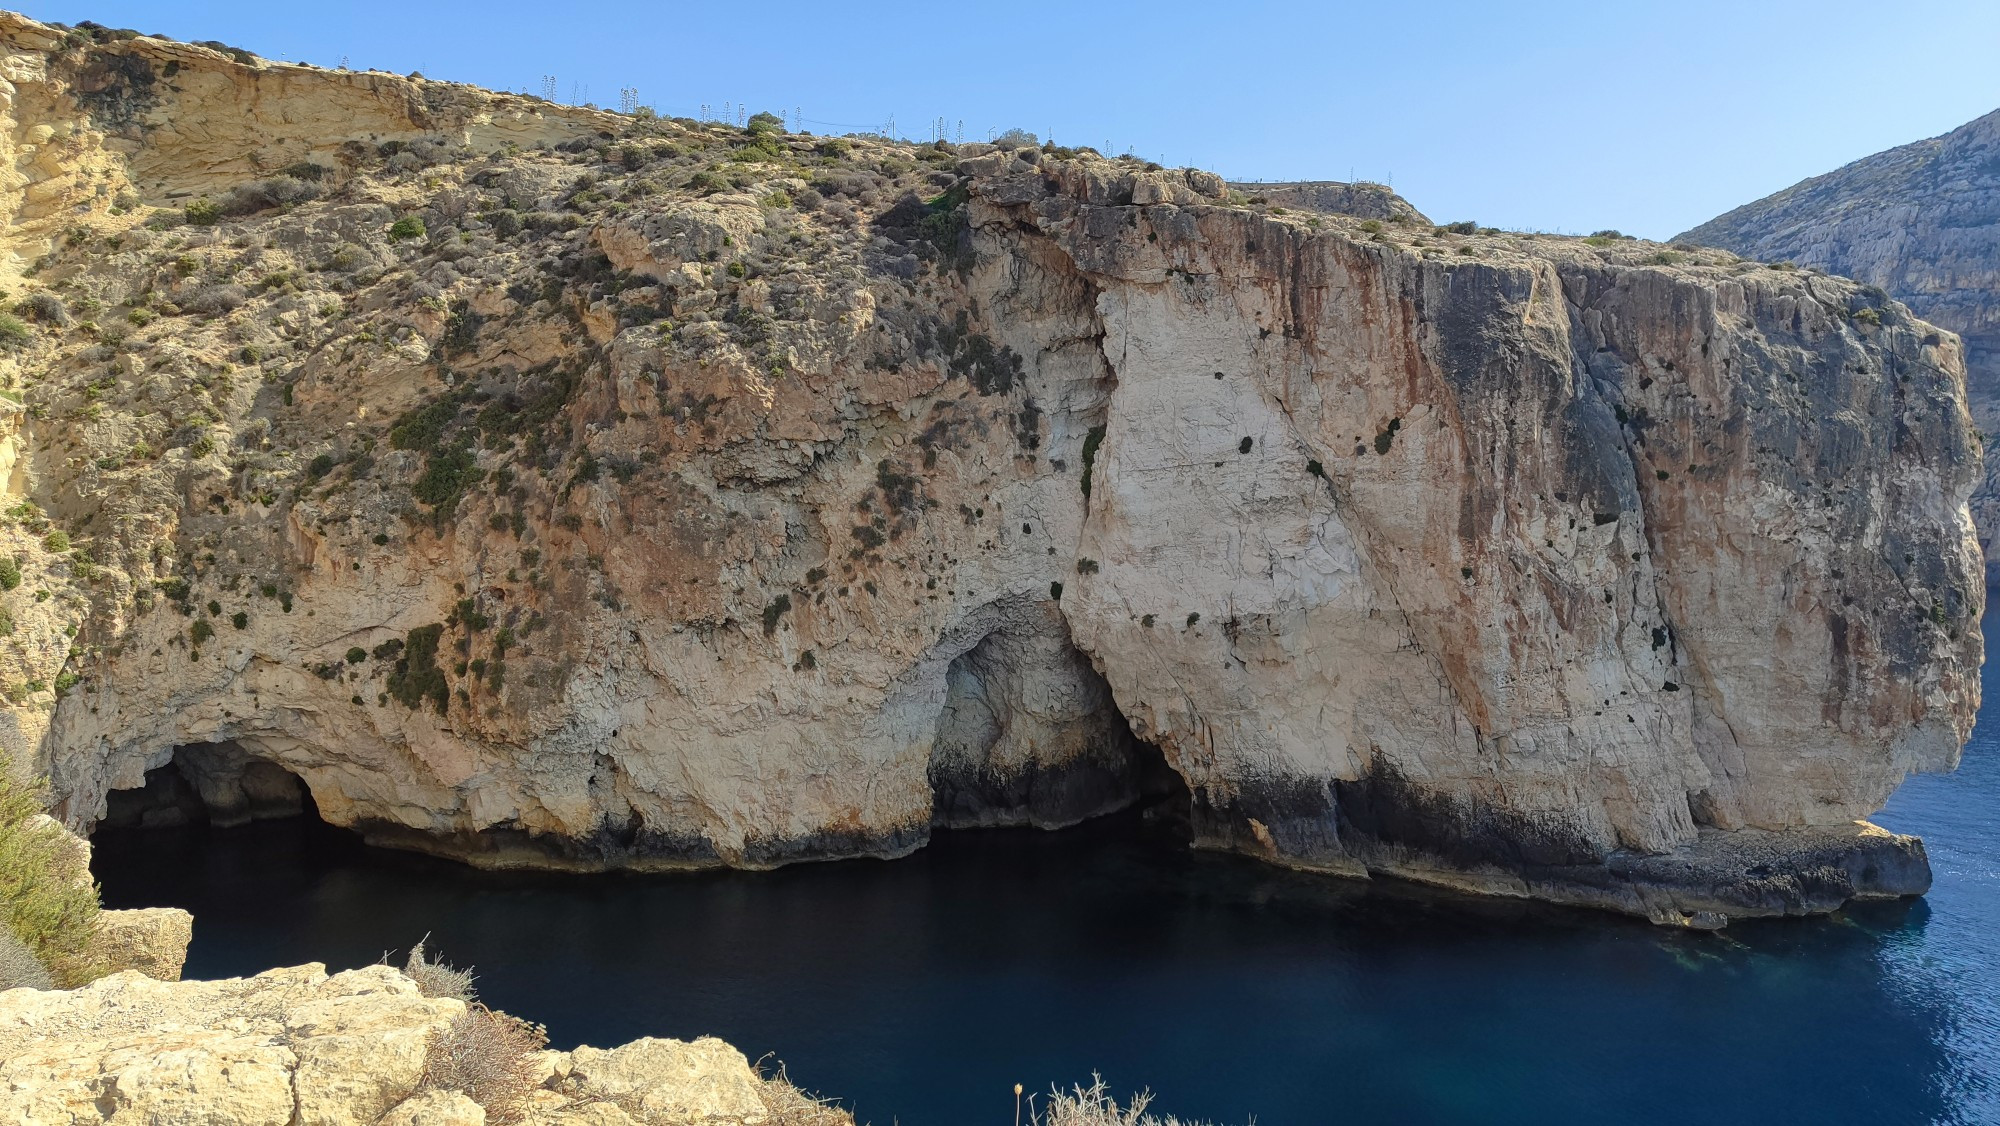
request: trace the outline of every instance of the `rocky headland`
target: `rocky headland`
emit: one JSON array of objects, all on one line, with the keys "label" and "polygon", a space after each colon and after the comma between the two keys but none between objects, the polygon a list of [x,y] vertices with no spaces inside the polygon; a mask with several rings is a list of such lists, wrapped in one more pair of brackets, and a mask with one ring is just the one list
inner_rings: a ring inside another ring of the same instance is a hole
[{"label": "rocky headland", "polygon": [[1926,320],[1959,334],[1964,346],[1969,407],[1985,439],[1984,473],[1972,497],[1972,509],[1987,558],[1987,583],[2000,580],[1991,546],[2000,525],[2000,455],[1991,436],[2000,434],[2000,110],[1945,134],[1873,155],[1731,211],[1679,236],[1678,240],[1775,261],[1790,261],[1858,279],[1889,294]]},{"label": "rocky headland", "polygon": [[1863,284],[1712,252],[1431,225],[1406,204],[1304,184],[1257,201],[1211,174],[1057,148],[928,145],[619,115],[411,77],[274,63],[236,50],[0,15],[0,281],[16,311],[0,324],[4,745],[50,777],[66,825],[288,815],[307,807],[378,842],[495,866],[662,868],[907,854],[937,826],[1063,825],[1145,800],[1173,805],[1198,844],[1345,875],[1389,874],[1711,927],[1734,915],[1810,913],[1929,886],[1922,843],[1861,823],[1909,771],[1951,769],[1977,710],[1984,583],[1966,501],[1979,471],[1959,339]]}]

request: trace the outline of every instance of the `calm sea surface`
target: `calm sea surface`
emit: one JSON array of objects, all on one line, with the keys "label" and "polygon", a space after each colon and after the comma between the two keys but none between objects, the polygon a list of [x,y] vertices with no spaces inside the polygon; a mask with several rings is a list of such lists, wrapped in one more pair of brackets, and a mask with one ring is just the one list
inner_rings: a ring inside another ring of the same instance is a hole
[{"label": "calm sea surface", "polygon": [[487,1002],[546,1023],[557,1046],[715,1033],[756,1056],[771,1052],[801,1086],[838,1096],[876,1126],[1012,1122],[1014,1082],[1036,1090],[1101,1074],[1120,1091],[1150,1086],[1162,1112],[1268,1126],[1321,1123],[2000,1123],[2000,683],[1988,672],[1987,709],[1958,774],[1911,779],[1877,820],[1927,839],[1937,884],[1924,901],[1861,906],[1833,918],[1738,923],[1719,935],[1676,933],[1608,915],[1483,901],[1285,873],[1236,858],[1189,854],[1125,818],[1057,834],[1007,831],[949,834],[911,859],[663,877],[503,875],[358,846],[343,833],[301,820],[242,828],[99,834],[97,864],[108,906],[179,905],[197,914],[188,976],[217,978],[316,959],[338,968],[368,963],[425,935],[452,962],[475,966]]}]

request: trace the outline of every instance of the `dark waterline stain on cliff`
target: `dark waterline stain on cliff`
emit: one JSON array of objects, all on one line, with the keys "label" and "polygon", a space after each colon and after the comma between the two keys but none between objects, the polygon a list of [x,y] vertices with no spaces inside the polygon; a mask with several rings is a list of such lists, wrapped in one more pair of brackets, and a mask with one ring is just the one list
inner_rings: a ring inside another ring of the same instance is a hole
[{"label": "dark waterline stain on cliff", "polygon": [[668,877],[510,875],[361,847],[352,836],[300,818],[233,829],[101,832],[96,861],[111,906],[179,904],[198,915],[189,974],[220,977],[309,960],[357,966],[430,931],[437,949],[477,968],[488,1001],[547,1023],[557,1044],[613,1044],[644,1035],[722,1035],[753,1056],[776,1052],[801,1084],[844,1096],[865,1121],[922,1124],[1009,1120],[1014,1081],[1038,1090],[1101,1070],[1117,1088],[1153,1087],[1164,1110],[1228,1122],[1567,1123],[2000,1122],[2000,849],[1990,818],[2000,803],[2000,732],[1991,721],[1976,733],[1959,775],[1912,779],[1880,817],[1888,827],[1926,835],[1938,880],[1927,901],[1859,905],[1829,919],[1748,922],[1715,936],[1666,931],[1624,918],[1290,873],[1236,857],[1185,853],[1134,814],[1055,834],[1021,830],[943,833],[913,858]]}]

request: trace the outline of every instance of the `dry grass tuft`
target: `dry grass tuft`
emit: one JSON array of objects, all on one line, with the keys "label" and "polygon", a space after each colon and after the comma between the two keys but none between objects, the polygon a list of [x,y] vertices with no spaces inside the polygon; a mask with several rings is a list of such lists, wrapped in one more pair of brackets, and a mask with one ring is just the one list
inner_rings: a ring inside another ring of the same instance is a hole
[{"label": "dry grass tuft", "polygon": [[537,1086],[530,1056],[547,1046],[546,1029],[474,1002],[430,1042],[421,1087],[461,1091],[486,1110],[488,1123],[498,1126],[519,1121],[525,1111],[528,1096]]},{"label": "dry grass tuft", "polygon": [[829,1100],[808,1094],[791,1084],[781,1063],[773,1075],[764,1075],[764,1063],[760,1060],[756,1067],[762,1086],[760,1095],[770,1117],[766,1121],[767,1126],[854,1126],[854,1120],[851,1114]]},{"label": "dry grass tuft", "polygon": [[1069,1093],[1054,1088],[1039,1113],[1030,1112],[1031,1126],[1205,1126],[1201,1123],[1185,1122],[1171,1115],[1164,1118],[1145,1113],[1154,1096],[1143,1090],[1131,1096],[1129,1104],[1122,1108],[1108,1092],[1101,1077],[1093,1073],[1093,1083],[1087,1087],[1077,1084]]},{"label": "dry grass tuft", "polygon": [[471,970],[461,970],[428,955],[425,946],[426,937],[413,945],[402,972],[417,985],[423,996],[431,998],[448,998],[471,1003],[476,995],[474,987],[475,976]]}]

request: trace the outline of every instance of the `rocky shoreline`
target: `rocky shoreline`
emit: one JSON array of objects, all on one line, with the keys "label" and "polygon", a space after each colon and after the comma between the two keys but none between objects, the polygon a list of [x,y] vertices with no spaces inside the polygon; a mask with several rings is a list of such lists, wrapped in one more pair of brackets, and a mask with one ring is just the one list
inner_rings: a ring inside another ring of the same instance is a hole
[{"label": "rocky shoreline", "polygon": [[426,997],[412,978],[387,965],[331,973],[318,963],[233,979],[167,982],[125,970],[73,991],[0,991],[0,1122],[10,1126],[48,1126],[52,1123],[197,1122],[209,1126],[500,1126],[852,1126],[852,1116],[805,1097],[783,1079],[762,1075],[734,1047],[710,1037],[688,1042],[646,1038],[616,1048],[489,1055],[478,1061],[503,1073],[518,1068],[518,1088],[504,1113],[489,1113],[470,1093],[437,1083],[438,1053],[475,1005],[449,997]]}]

